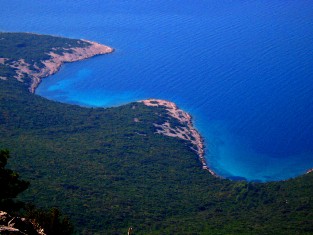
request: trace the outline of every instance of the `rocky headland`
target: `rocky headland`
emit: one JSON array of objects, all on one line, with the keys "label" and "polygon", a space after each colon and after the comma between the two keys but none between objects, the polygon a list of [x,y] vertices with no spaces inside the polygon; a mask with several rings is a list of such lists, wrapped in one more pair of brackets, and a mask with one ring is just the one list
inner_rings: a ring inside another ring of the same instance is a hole
[{"label": "rocky headland", "polygon": [[176,104],[172,102],[164,100],[156,99],[149,99],[145,100],[139,101],[148,106],[160,106],[165,108],[169,115],[177,120],[182,126],[171,126],[171,122],[167,121],[162,124],[153,123],[157,130],[156,133],[185,140],[192,144],[192,148],[197,154],[202,165],[202,169],[209,171],[212,175],[217,177],[217,174],[208,167],[206,161],[204,157],[204,143],[203,139],[199,133],[195,128],[193,124],[191,115],[184,111],[178,108]]},{"label": "rocky headland", "polygon": [[[42,78],[47,77],[54,74],[59,70],[63,63],[67,63],[72,62],[83,60],[94,56],[99,55],[105,54],[113,52],[114,49],[110,47],[94,42],[82,39],[81,41],[82,47],[62,48],[52,48],[50,52],[46,53],[50,58],[45,60],[41,60],[40,63],[35,62],[33,63],[27,62],[22,58],[18,60],[12,61],[8,58],[0,58],[0,64],[8,66],[14,69],[16,74],[14,77],[22,83],[27,76],[31,79],[29,91],[33,93],[40,83]],[[7,78],[1,75],[0,79],[6,80]],[[62,51],[60,54],[60,50]]]}]

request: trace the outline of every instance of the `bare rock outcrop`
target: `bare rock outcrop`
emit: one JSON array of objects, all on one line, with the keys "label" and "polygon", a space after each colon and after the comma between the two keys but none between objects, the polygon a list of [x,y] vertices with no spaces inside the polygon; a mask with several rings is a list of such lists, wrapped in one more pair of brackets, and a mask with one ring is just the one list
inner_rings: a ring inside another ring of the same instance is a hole
[{"label": "bare rock outcrop", "polygon": [[45,234],[42,228],[37,224],[33,221],[24,218],[11,216],[7,212],[1,211],[0,212],[0,234],[7,235],[45,235]]},{"label": "bare rock outcrop", "polygon": [[191,147],[198,155],[200,160],[202,164],[202,168],[210,172],[213,176],[217,176],[216,173],[211,170],[207,165],[206,161],[204,157],[204,143],[203,139],[199,133],[193,125],[191,115],[178,108],[176,104],[172,102],[158,99],[150,99],[146,100],[138,101],[143,103],[148,106],[164,106],[170,116],[178,120],[182,126],[172,127],[170,122],[167,121],[162,124],[153,124],[157,129],[156,133],[185,140],[191,143],[193,147]]}]

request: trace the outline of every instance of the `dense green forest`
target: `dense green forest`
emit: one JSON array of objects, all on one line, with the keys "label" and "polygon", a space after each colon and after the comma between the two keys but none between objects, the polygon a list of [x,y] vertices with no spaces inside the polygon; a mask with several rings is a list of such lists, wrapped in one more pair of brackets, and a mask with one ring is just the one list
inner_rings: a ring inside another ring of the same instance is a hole
[{"label": "dense green forest", "polygon": [[[294,179],[280,182],[260,183],[228,180],[213,177],[209,172],[203,170],[196,154],[185,141],[156,134],[153,123],[162,123],[167,120],[176,126],[176,121],[169,117],[164,109],[159,107],[148,107],[140,103],[133,103],[119,107],[109,108],[87,108],[50,101],[30,93],[24,84],[14,79],[0,80],[0,148],[10,149],[11,157],[9,167],[20,174],[23,179],[30,182],[30,186],[18,199],[33,203],[40,207],[56,207],[71,218],[78,234],[127,234],[128,227],[134,227],[133,234],[313,234],[313,173],[307,174]],[[0,76],[7,71],[0,69]]]}]

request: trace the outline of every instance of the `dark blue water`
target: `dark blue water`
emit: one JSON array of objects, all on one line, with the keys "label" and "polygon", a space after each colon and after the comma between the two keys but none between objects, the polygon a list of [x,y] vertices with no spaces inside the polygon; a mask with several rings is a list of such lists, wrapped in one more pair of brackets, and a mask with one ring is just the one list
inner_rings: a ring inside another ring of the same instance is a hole
[{"label": "dark blue water", "polygon": [[24,31],[88,39],[112,46],[117,50],[112,54],[66,65],[56,75],[44,80],[37,90],[37,94],[54,100],[88,106],[114,106],[151,97],[171,100],[193,115],[197,127],[205,138],[207,149],[206,157],[211,168],[219,174],[228,177],[243,177],[249,180],[267,181],[285,179],[299,175],[313,166],[313,1],[305,0],[292,1],[288,0],[232,0],[165,0],[154,1],[140,0],[109,0],[41,1],[37,0],[21,1],[1,1],[1,12],[0,31]]}]

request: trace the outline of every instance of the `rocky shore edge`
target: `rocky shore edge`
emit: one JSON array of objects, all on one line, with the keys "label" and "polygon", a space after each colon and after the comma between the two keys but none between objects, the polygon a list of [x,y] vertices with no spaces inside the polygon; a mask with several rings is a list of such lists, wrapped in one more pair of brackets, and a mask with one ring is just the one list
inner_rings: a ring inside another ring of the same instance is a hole
[{"label": "rocky shore edge", "polygon": [[[103,45],[96,42],[81,39],[80,41],[88,43],[90,45],[86,46],[69,48],[64,48],[64,53],[60,54],[55,53],[53,50],[46,54],[50,55],[50,59],[40,61],[45,66],[39,67],[36,63],[32,65],[28,63],[23,59],[16,61],[9,66],[16,69],[16,74],[14,77],[23,83],[25,76],[30,76],[31,82],[29,89],[30,93],[34,93],[36,88],[37,88],[43,78],[47,77],[56,73],[64,63],[74,62],[90,58],[97,55],[101,55],[111,53],[115,50],[108,46]],[[4,64],[7,58],[0,58],[0,63]],[[0,78],[6,81],[6,78],[2,77]]]},{"label": "rocky shore edge", "polygon": [[155,123],[154,125],[157,129],[156,133],[161,134],[167,136],[179,138],[187,141],[191,143],[193,147],[191,147],[197,154],[204,170],[210,171],[210,174],[216,177],[219,177],[214,171],[209,168],[206,161],[204,157],[205,152],[204,147],[204,141],[202,137],[196,129],[193,124],[192,120],[192,116],[186,112],[178,108],[178,106],[174,103],[169,101],[158,99],[149,99],[145,100],[137,101],[149,106],[155,107],[160,106],[165,108],[170,116],[178,120],[182,127],[172,127],[168,121],[160,125]]},{"label": "rocky shore edge", "polygon": [[90,46],[84,47],[80,47],[70,48],[71,52],[66,52],[61,55],[51,52],[49,54],[52,58],[41,62],[46,66],[44,68],[40,69],[39,73],[31,74],[33,79],[32,78],[32,83],[30,88],[30,92],[34,93],[35,90],[38,86],[42,78],[47,77],[54,74],[59,70],[63,63],[75,62],[93,57],[97,55],[101,55],[111,53],[115,50],[110,47],[94,42],[82,39],[80,40],[90,44]]}]

